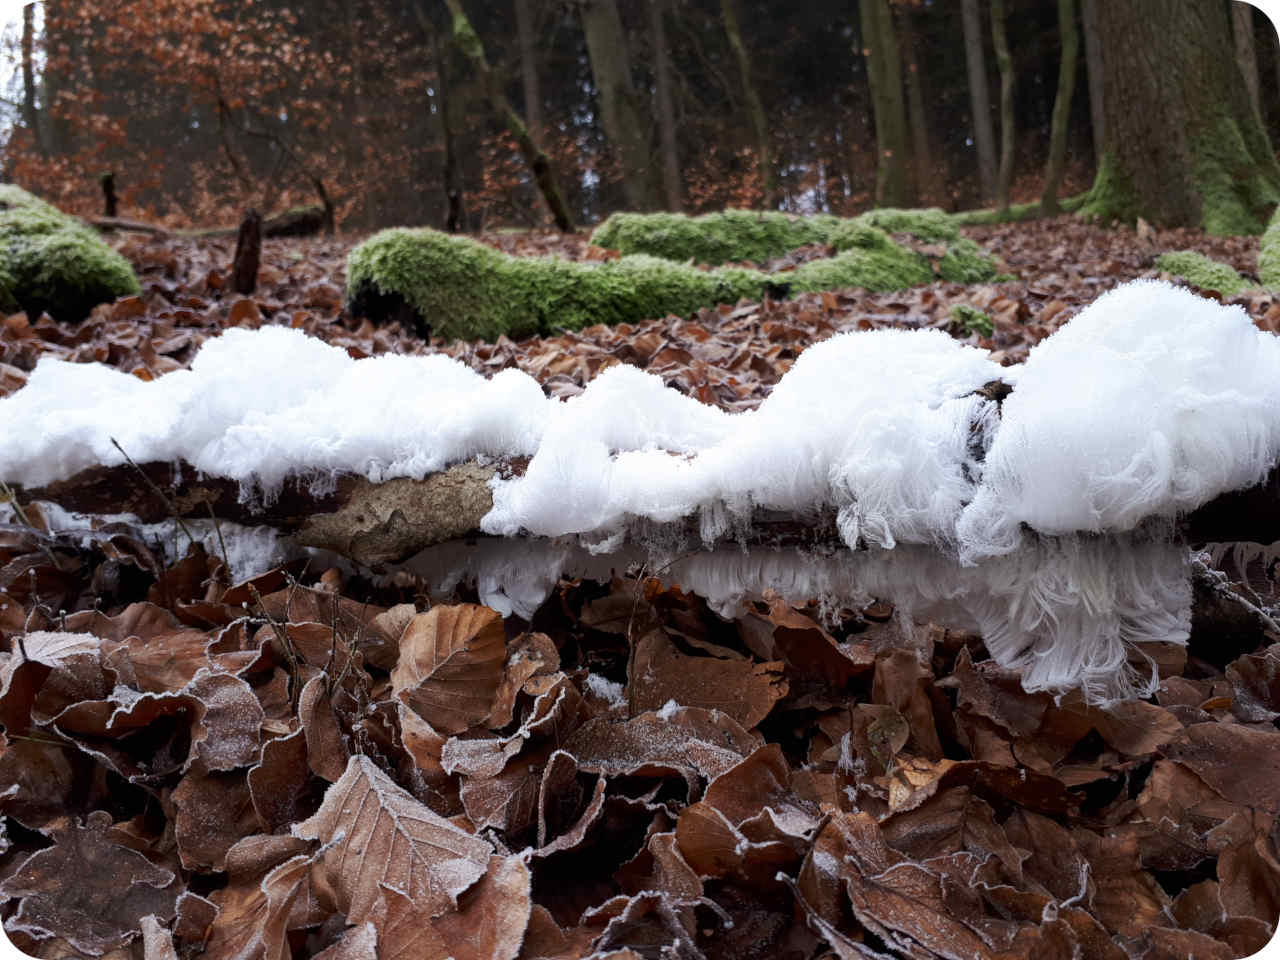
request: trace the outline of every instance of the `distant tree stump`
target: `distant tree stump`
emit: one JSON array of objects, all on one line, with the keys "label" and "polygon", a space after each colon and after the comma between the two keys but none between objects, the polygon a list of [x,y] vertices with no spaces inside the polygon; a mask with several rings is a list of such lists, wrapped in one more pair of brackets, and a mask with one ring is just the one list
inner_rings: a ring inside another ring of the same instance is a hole
[{"label": "distant tree stump", "polygon": [[238,294],[247,295],[253,293],[256,287],[257,276],[261,257],[262,217],[256,210],[250,209],[239,226],[233,264],[233,288]]}]

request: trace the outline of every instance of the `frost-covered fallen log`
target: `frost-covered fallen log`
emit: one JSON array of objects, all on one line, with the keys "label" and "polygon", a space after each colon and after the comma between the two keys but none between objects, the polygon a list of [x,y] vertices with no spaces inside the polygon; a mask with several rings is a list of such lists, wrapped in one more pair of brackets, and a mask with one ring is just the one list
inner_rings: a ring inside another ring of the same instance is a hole
[{"label": "frost-covered fallen log", "polygon": [[[528,614],[562,572],[598,575],[635,563],[695,586],[723,610],[765,589],[834,605],[880,596],[919,616],[951,617],[980,631],[998,662],[1021,670],[1029,690],[1080,686],[1100,700],[1131,692],[1137,676],[1126,663],[1134,642],[1186,640],[1190,611],[1188,539],[1256,539],[1249,505],[1261,500],[1274,523],[1275,466],[1280,460],[1280,340],[1255,328],[1245,314],[1163,284],[1138,282],[1106,295],[1033,351],[1024,365],[1006,368],[936,331],[880,331],[839,336],[807,350],[758,411],[736,415],[705,406],[631,367],[611,367],[570,402],[547,399],[533,378],[509,369],[488,380],[442,356],[352,359],[344,352],[284,328],[229,332],[204,347],[190,368],[148,383],[102,368],[43,360],[24,389],[0,403],[0,478],[69,509],[156,514],[158,485],[180,513],[273,524],[366,563],[401,561],[439,583],[471,575],[490,604]],[[149,483],[130,473],[120,449],[152,472]],[[458,538],[477,530],[499,543],[460,544]],[[783,557],[777,546],[808,548]]]}]

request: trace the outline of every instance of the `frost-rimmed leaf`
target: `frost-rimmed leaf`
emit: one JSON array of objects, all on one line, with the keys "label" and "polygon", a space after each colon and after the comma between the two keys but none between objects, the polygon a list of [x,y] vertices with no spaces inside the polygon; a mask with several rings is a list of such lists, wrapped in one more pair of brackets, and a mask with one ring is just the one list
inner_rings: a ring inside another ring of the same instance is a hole
[{"label": "frost-rimmed leaf", "polygon": [[456,734],[487,718],[493,709],[496,695],[503,679],[506,650],[505,632],[502,617],[490,608],[470,604],[439,606],[414,618],[401,636],[399,658],[391,676],[393,693],[442,733]]},{"label": "frost-rimmed leaf", "polygon": [[457,897],[485,875],[491,850],[490,844],[443,819],[398,786],[366,756],[352,756],[342,777],[330,787],[317,814],[293,828],[296,836],[332,845],[325,853],[322,867],[344,913],[352,924],[364,923],[380,898],[380,885],[385,885],[424,905],[430,917],[456,906]]}]

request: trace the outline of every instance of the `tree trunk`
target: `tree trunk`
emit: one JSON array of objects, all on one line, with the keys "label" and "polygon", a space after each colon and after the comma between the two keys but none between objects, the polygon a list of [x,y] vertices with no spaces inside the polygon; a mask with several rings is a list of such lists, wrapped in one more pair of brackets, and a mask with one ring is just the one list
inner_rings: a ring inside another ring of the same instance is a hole
[{"label": "tree trunk", "polygon": [[1061,55],[1057,91],[1052,115],[1050,148],[1046,169],[1046,179],[1041,200],[1041,210],[1044,215],[1051,216],[1059,213],[1058,194],[1065,162],[1067,131],[1075,83],[1078,46],[1078,36],[1075,23],[1074,0],[1058,0],[1059,25],[1061,40]]},{"label": "tree trunk", "polygon": [[232,285],[235,292],[246,296],[252,294],[255,290],[261,255],[262,217],[256,210],[250,209],[246,214],[239,227],[232,268]]},{"label": "tree trunk", "polygon": [[1096,163],[1100,164],[1105,151],[1105,90],[1102,45],[1098,29],[1097,0],[1082,0],[1082,22],[1085,45],[1091,122]]},{"label": "tree trunk", "polygon": [[34,19],[35,3],[26,3],[23,8],[23,30],[21,44],[23,91],[22,117],[24,126],[30,131],[33,143],[42,156],[45,153],[36,103],[36,87],[34,75]]},{"label": "tree trunk", "polygon": [[989,202],[995,197],[996,177],[996,166],[987,77],[979,12],[979,0],[961,0],[961,7],[970,95],[974,139],[978,156],[978,168],[984,202]]},{"label": "tree trunk", "polygon": [[906,145],[906,121],[903,101],[901,68],[888,0],[863,0],[860,6],[864,50],[876,129],[878,163],[877,170],[876,206],[899,207],[907,205],[905,167]]},{"label": "tree trunk", "polygon": [[649,0],[650,28],[653,48],[659,127],[660,131],[664,196],[666,208],[675,211],[682,210],[680,173],[676,137],[676,125],[671,86],[671,66],[664,22],[666,0]]},{"label": "tree trunk", "polygon": [[652,187],[654,181],[648,137],[648,125],[638,107],[638,98],[632,81],[628,52],[616,0],[583,0],[580,4],[581,17],[593,78],[597,91],[601,120],[607,138],[616,151],[622,166],[624,192],[628,206],[634,210],[651,210],[658,206]]},{"label": "tree trunk", "polygon": [[759,166],[763,196],[762,204],[765,209],[773,209],[776,205],[776,175],[767,120],[754,80],[751,60],[741,35],[736,0],[721,0],[722,19],[728,40],[738,66],[745,103],[756,141],[757,161]]},{"label": "tree trunk", "polygon": [[1200,227],[1215,235],[1259,233],[1280,199],[1280,170],[1235,60],[1228,13],[1222,3],[1179,0],[1127,0],[1099,4],[1099,27],[1103,45],[1106,97],[1106,152],[1083,212],[1101,219],[1134,222],[1139,215],[1154,225]]},{"label": "tree trunk", "polygon": [[996,207],[998,212],[1003,213],[1009,209],[1014,153],[1014,72],[1006,32],[1004,0],[991,0],[992,34],[994,47],[1001,83],[1001,147],[999,169],[996,187]]},{"label": "tree trunk", "polygon": [[558,229],[564,232],[573,232],[573,222],[557,185],[548,156],[536,144],[524,123],[509,102],[503,90],[502,78],[492,71],[487,61],[482,44],[461,6],[461,0],[444,0],[453,17],[453,39],[470,61],[482,80],[491,107],[499,116],[516,139],[519,150],[534,175],[535,181],[552,215]]},{"label": "tree trunk", "polygon": [[1253,108],[1261,115],[1261,109],[1258,65],[1254,35],[1254,7],[1248,3],[1237,0],[1232,5],[1233,28],[1236,57],[1250,97]]},{"label": "tree trunk", "polygon": [[921,77],[916,52],[915,36],[912,21],[912,7],[903,7],[900,14],[902,29],[903,49],[905,56],[907,101],[911,127],[911,137],[913,147],[917,201],[921,203],[932,181],[932,160],[928,134],[928,124],[925,112]]},{"label": "tree trunk", "polygon": [[423,26],[432,26],[430,31],[433,53],[437,66],[436,99],[442,134],[443,156],[443,176],[445,191],[445,228],[447,232],[456,233],[463,229],[464,211],[462,181],[457,161],[456,143],[451,112],[452,108],[449,84],[449,75],[452,58],[448,50],[439,43],[439,34],[423,14]]},{"label": "tree trunk", "polygon": [[515,7],[525,113],[527,124],[535,141],[540,143],[542,134],[541,101],[537,72],[536,49],[532,17],[529,0],[515,0]]}]

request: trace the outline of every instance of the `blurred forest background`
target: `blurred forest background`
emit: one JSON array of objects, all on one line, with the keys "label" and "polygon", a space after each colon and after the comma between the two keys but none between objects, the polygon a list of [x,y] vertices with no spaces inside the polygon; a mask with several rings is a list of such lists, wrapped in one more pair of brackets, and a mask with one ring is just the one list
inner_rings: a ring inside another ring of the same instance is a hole
[{"label": "blurred forest background", "polygon": [[[250,206],[269,211],[315,202],[330,205],[339,228],[360,231],[402,223],[476,229],[549,223],[516,129],[522,122],[558,184],[572,220],[589,224],[616,210],[758,208],[849,214],[878,204],[963,209],[1039,199],[1050,180],[1055,197],[1077,194],[1093,185],[1108,136],[1104,78],[1135,41],[1108,27],[1108,9],[1123,5],[1164,23],[1162,8],[1208,4],[1216,27],[1186,29],[1205,54],[1229,66],[1270,143],[1280,142],[1280,57],[1275,30],[1260,10],[1224,0],[753,0],[464,0],[323,0],[45,0],[28,6],[10,37],[2,175],[77,213],[101,212],[100,174],[113,173],[120,215],[182,225],[234,222]],[[1127,113],[1152,114],[1140,91],[1113,89]]]}]

